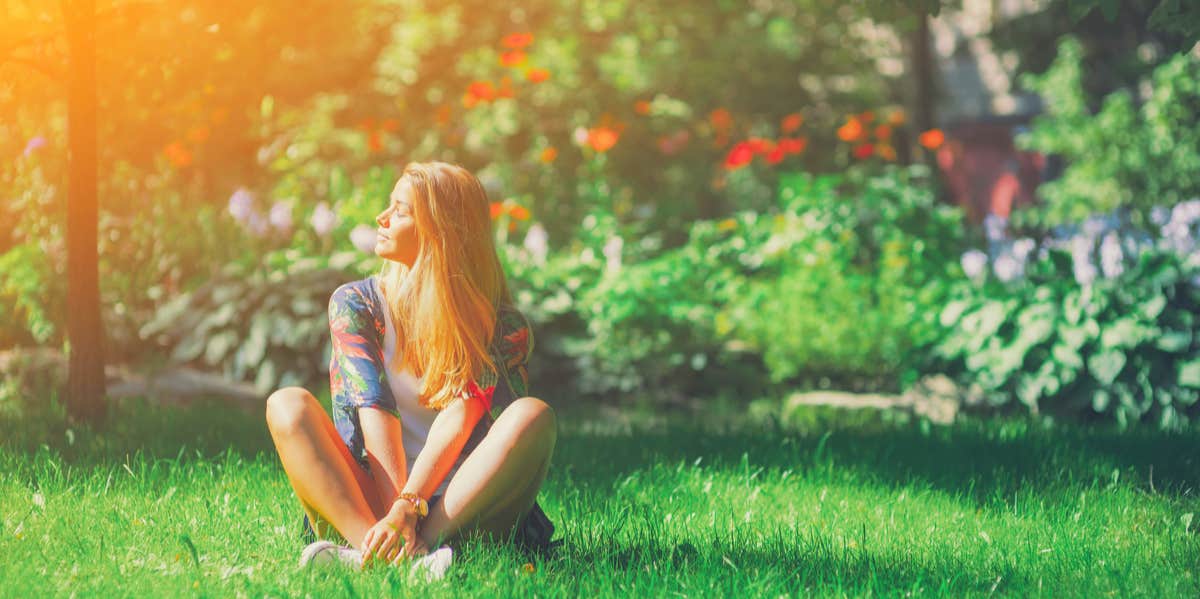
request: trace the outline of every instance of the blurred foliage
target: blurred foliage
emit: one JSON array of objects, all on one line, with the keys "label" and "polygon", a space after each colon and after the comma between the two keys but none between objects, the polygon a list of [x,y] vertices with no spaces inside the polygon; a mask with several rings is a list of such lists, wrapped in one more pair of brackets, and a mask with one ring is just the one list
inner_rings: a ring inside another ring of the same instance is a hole
[{"label": "blurred foliage", "polygon": [[362,275],[363,257],[358,253],[342,252],[320,257],[305,256],[294,249],[267,253],[261,264],[253,267],[232,264],[224,268],[220,274],[192,291],[177,296],[160,308],[153,318],[142,327],[140,334],[155,346],[170,349],[172,362],[195,363],[222,370],[232,380],[252,380],[259,392],[266,394],[277,387],[316,383],[328,369],[329,329],[326,306],[333,290],[346,281]]},{"label": "blurred foliage", "polygon": [[723,321],[755,350],[762,353],[773,379],[831,380],[846,388],[865,383],[871,387],[894,389],[914,382],[920,363],[912,350],[938,333],[934,316],[948,295],[947,283],[963,247],[962,211],[937,202],[924,167],[870,175],[852,169],[844,176],[813,177],[806,174],[789,175],[781,185],[782,213],[760,224],[765,230],[757,247],[738,248],[739,260],[761,262],[759,274],[737,291]]},{"label": "blurred foliage", "polygon": [[1200,264],[1189,264],[1175,252],[1149,246],[1138,253],[1129,268],[1118,274],[1079,284],[1071,254],[1053,247],[1027,267],[1028,278],[1011,285],[990,277],[982,282],[962,281],[939,317],[946,336],[934,348],[944,370],[959,374],[965,381],[980,385],[994,406],[1023,406],[1031,411],[1083,419],[1103,417],[1127,426],[1142,421],[1167,429],[1182,429],[1200,415],[1200,326],[1195,315],[1200,311],[1200,290],[1193,279],[1200,270]]},{"label": "blurred foliage", "polygon": [[1019,213],[1028,222],[1052,225],[1081,221],[1090,214],[1122,208],[1130,211],[1143,223],[1149,222],[1149,210],[1156,205],[1171,206],[1200,195],[1200,58],[1186,53],[1175,56],[1154,69],[1145,97],[1135,100],[1128,92],[1120,91],[1107,96],[1100,111],[1092,114],[1081,86],[1081,48],[1077,41],[1068,39],[1061,44],[1058,59],[1044,75],[1026,78],[1025,83],[1044,97],[1048,114],[1035,119],[1031,131],[1019,140],[1023,148],[1062,157],[1069,163],[1061,177],[1038,188],[1043,202],[1039,208]]},{"label": "blurred foliage", "polygon": [[[1171,1],[1157,0],[1125,0],[1110,3],[1106,10],[1094,10],[1097,0],[1052,0],[1040,3],[1040,7],[1018,16],[995,23],[989,35],[997,51],[1017,58],[1014,74],[1044,73],[1056,58],[1060,41],[1066,35],[1078,40],[1080,47],[1081,85],[1089,108],[1096,111],[1106,95],[1121,89],[1136,91],[1140,82],[1160,63],[1176,54],[1188,52],[1200,38],[1200,27],[1190,33],[1158,26],[1157,17]],[[1183,7],[1187,11],[1199,16],[1195,9]]]}]

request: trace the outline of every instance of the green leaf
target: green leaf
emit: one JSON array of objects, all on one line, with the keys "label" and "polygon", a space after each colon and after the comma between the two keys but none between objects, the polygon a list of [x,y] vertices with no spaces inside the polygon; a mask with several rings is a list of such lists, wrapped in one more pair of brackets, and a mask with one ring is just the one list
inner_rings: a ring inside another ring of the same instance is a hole
[{"label": "green leaf", "polygon": [[958,323],[963,314],[970,306],[969,300],[955,300],[948,303],[942,311],[939,317],[939,321],[942,326],[948,328]]},{"label": "green leaf", "polygon": [[1067,370],[1076,371],[1082,368],[1084,364],[1082,357],[1076,349],[1062,343],[1057,343],[1052,348],[1052,355],[1059,366]]},{"label": "green leaf", "polygon": [[1152,338],[1157,334],[1158,330],[1153,327],[1147,327],[1133,318],[1125,317],[1115,320],[1103,329],[1101,336],[1101,346],[1107,349],[1125,348],[1130,350],[1143,342]]},{"label": "green leaf", "polygon": [[271,392],[276,386],[277,377],[275,364],[272,360],[268,359],[263,361],[257,373],[255,380],[255,387],[258,392],[265,395]]},{"label": "green leaf", "polygon": [[1111,401],[1111,396],[1108,391],[1101,389],[1094,391],[1092,398],[1092,406],[1094,411],[1098,413],[1102,413],[1106,411]]},{"label": "green leaf", "polygon": [[243,365],[250,367],[259,363],[265,356],[270,325],[269,319],[258,317],[253,319],[249,334],[243,347],[242,360]]},{"label": "green leaf", "polygon": [[1142,306],[1141,313],[1147,320],[1152,321],[1156,320],[1163,311],[1167,304],[1167,299],[1164,294],[1159,293],[1146,302]]},{"label": "green leaf", "polygon": [[1158,349],[1168,352],[1175,353],[1181,352],[1185,350],[1191,345],[1192,339],[1192,332],[1188,330],[1170,331],[1163,334],[1156,340],[1155,345]]},{"label": "green leaf", "polygon": [[1126,361],[1125,353],[1119,350],[1112,349],[1102,351],[1092,356],[1088,360],[1089,371],[1096,380],[1104,385],[1111,385],[1116,379],[1125,365]]},{"label": "green leaf", "polygon": [[205,349],[205,361],[211,365],[218,365],[235,345],[237,341],[237,333],[231,330],[226,330],[211,337],[208,342]]},{"label": "green leaf", "polygon": [[1194,357],[1191,360],[1181,363],[1178,370],[1178,384],[1183,387],[1200,388],[1200,358]]}]

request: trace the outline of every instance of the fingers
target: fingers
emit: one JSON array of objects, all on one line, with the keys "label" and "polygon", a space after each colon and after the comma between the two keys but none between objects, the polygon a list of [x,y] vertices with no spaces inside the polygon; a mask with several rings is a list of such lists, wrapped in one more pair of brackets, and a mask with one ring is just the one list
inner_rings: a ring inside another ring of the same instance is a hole
[{"label": "fingers", "polygon": [[364,563],[368,563],[377,558],[386,561],[391,561],[393,555],[398,548],[396,545],[397,535],[393,532],[389,530],[380,530],[373,527],[368,533],[364,541]]}]

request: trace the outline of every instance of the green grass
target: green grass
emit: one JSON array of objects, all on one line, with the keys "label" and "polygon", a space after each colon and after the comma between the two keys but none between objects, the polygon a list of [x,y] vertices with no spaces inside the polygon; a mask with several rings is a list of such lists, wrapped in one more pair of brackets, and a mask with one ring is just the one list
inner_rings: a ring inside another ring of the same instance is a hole
[{"label": "green grass", "polygon": [[947,428],[895,421],[875,414],[818,412],[788,427],[749,423],[720,427],[685,417],[645,419],[641,426],[561,410],[559,451],[540,500],[568,543],[558,554],[524,574],[525,557],[511,549],[470,543],[461,549],[447,579],[418,590],[398,570],[298,570],[300,512],[258,416],[215,405],[187,409],[124,405],[109,432],[68,431],[49,415],[19,417],[0,411],[0,593],[7,596],[463,596],[975,596],[1196,597],[1200,560],[1197,450],[1200,436],[1055,427],[1019,422],[969,422]]}]

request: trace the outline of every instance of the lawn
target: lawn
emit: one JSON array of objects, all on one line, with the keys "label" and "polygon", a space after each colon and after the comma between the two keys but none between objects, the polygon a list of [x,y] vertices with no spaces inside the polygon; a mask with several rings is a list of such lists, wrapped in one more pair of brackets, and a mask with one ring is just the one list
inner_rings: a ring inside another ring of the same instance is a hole
[{"label": "lawn", "polygon": [[467,543],[445,579],[421,588],[397,570],[298,570],[300,514],[258,415],[216,404],[178,409],[129,404],[117,407],[116,425],[102,435],[53,424],[53,410],[19,418],[0,410],[0,593],[6,596],[510,596],[1011,596],[1162,597],[1199,595],[1198,489],[1200,436],[1047,426],[1024,421],[969,421],[944,428],[874,413],[807,412],[783,425],[750,418],[607,416],[560,408],[560,443],[541,500],[567,544],[549,559],[529,559],[515,550]]}]

